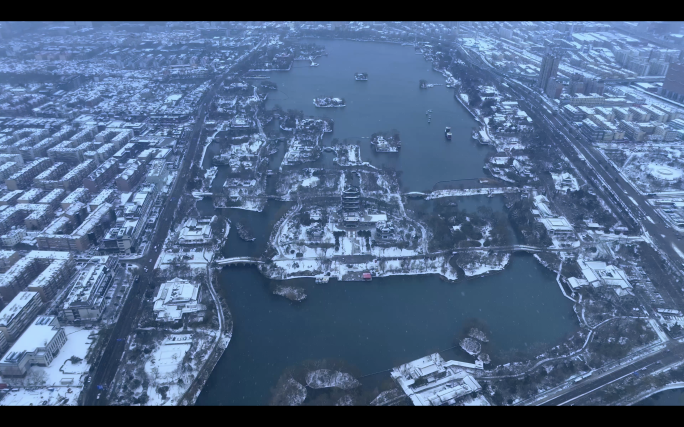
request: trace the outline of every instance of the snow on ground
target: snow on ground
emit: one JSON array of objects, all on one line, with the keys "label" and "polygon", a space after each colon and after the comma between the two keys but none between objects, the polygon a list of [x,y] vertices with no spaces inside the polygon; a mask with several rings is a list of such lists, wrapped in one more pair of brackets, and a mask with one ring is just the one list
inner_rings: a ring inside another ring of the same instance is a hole
[{"label": "snow on ground", "polygon": [[0,406],[57,406],[62,405],[73,406],[77,406],[77,397],[79,396],[81,389],[80,387],[71,388],[67,387],[55,387],[52,392],[46,388],[42,388],[30,391],[24,388],[22,388],[17,391],[8,391],[5,396],[0,402]]},{"label": "snow on ground", "polygon": [[344,190],[346,184],[346,180],[344,172],[340,172],[340,183],[338,187],[338,192],[341,194]]},{"label": "snow on ground", "polygon": [[491,237],[491,225],[487,225],[483,226],[480,230],[480,231],[482,235],[482,239],[479,240],[481,246],[484,246],[484,243],[487,239]]},{"label": "snow on ground", "polygon": [[302,272],[308,271],[312,272],[311,278],[313,277],[315,272],[320,270],[320,262],[314,259],[302,260],[304,259],[293,259],[291,260],[274,260],[273,263],[275,266],[283,269],[286,275],[290,275],[295,274]]},{"label": "snow on ground", "polygon": [[579,190],[579,185],[576,178],[570,173],[565,172],[560,174],[551,173],[554,183],[556,189],[564,192],[568,190],[571,191],[575,191]]},{"label": "snow on ground", "polygon": [[349,148],[348,153],[348,159],[349,163],[355,163],[360,160],[357,155],[357,150],[361,149],[360,148],[359,146],[354,146]]},{"label": "snow on ground", "polygon": [[292,378],[289,378],[288,381],[290,392],[287,394],[290,398],[289,402],[290,406],[297,406],[302,404],[306,398],[307,392],[306,387],[301,384]]},{"label": "snow on ground", "polygon": [[315,176],[313,176],[308,178],[307,178],[303,181],[301,183],[302,186],[307,187],[312,187],[316,186],[319,181],[319,178]]},{"label": "snow on ground", "polygon": [[491,255],[486,251],[474,251],[468,253],[469,256],[466,262],[459,260],[458,264],[464,271],[465,275],[469,277],[484,274],[491,271],[502,270],[504,269],[510,258],[510,253],[496,253]]},{"label": "snow on ground", "polygon": [[387,402],[397,398],[403,395],[402,390],[395,388],[385,391],[381,392],[374,400],[370,402],[370,406],[378,406],[382,405]]},{"label": "snow on ground", "polygon": [[199,164],[201,169],[204,163],[204,159],[208,148],[210,146],[213,141],[213,139],[211,138],[207,138],[207,141],[205,145],[204,146],[202,156]]},{"label": "snow on ground", "polygon": [[[73,379],[72,385],[82,385],[83,378],[88,371],[90,366],[85,360],[88,350],[96,339],[97,329],[88,330],[71,326],[65,326],[64,328],[67,339],[65,344],[54,359],[49,367],[41,367],[35,366],[30,369],[42,369],[48,374],[47,385],[60,385],[62,380],[67,379]],[[69,359],[74,356],[83,360],[74,365]]]},{"label": "snow on ground", "polygon": [[385,277],[397,275],[409,275],[432,274],[437,274],[442,276],[449,280],[457,280],[457,273],[449,263],[447,258],[443,257],[436,257],[435,260],[413,259],[406,261],[399,260],[383,261],[379,263],[379,267],[385,266],[383,268],[379,268],[376,275],[378,277]]},{"label": "snow on ground", "polygon": [[[202,349],[212,346],[216,338],[216,330],[207,329],[200,329],[204,334],[196,333],[190,334],[172,334],[167,336],[160,345],[156,347],[144,364],[145,373],[150,382],[147,392],[149,399],[145,406],[175,406],[183,396],[192,382],[191,374],[195,376],[207,360],[203,358],[194,356]],[[191,371],[182,373],[179,370],[184,357],[192,347],[191,342],[197,344],[191,352]],[[225,342],[220,343],[225,348],[230,340],[230,336],[220,338]],[[162,387],[167,388],[166,398],[157,390]],[[138,397],[142,391],[142,387],[134,392]],[[177,383],[179,379],[183,380],[182,384]]]},{"label": "snow on ground", "polygon": [[340,253],[344,255],[349,255],[353,253],[353,245],[351,239],[346,236],[340,238]]},{"label": "snow on ground", "polygon": [[305,300],[307,296],[303,290],[303,289],[290,286],[280,286],[279,284],[273,292],[273,294],[286,297],[287,298],[294,301],[300,301]]},{"label": "snow on ground", "polygon": [[482,396],[478,396],[474,398],[468,397],[466,397],[462,402],[462,406],[491,406],[489,402]]},{"label": "snow on ground", "polygon": [[159,268],[163,270],[170,268],[174,259],[180,256],[187,256],[191,258],[187,259],[190,268],[195,269],[201,269],[206,268],[207,263],[212,259],[214,254],[213,251],[204,249],[194,249],[188,252],[180,252],[176,253],[170,252],[165,252],[161,253],[155,266],[155,268]]},{"label": "snow on ground", "polygon": [[[146,373],[152,380],[148,392],[149,399],[147,406],[174,405],[180,399],[186,390],[186,386],[179,386],[176,381],[179,376],[178,369],[185,355],[191,347],[191,342],[186,343],[166,345],[161,345],[152,353],[152,357],[145,364],[144,368]],[[169,386],[165,399],[156,389],[162,386]]]},{"label": "snow on ground", "polygon": [[161,345],[153,353],[151,358],[145,365],[145,371],[148,375],[153,376],[158,375],[159,379],[168,379],[172,377],[174,372],[178,369],[183,358],[190,348],[191,346],[191,342],[182,342],[184,343]]},{"label": "snow on ground", "polygon": [[339,280],[345,280],[345,276],[352,274],[357,281],[361,272],[373,272],[374,277],[384,277],[398,275],[438,274],[449,280],[457,280],[457,272],[448,262],[448,258],[438,256],[434,259],[406,259],[371,261],[363,263],[348,264],[336,258],[332,258],[330,263],[324,268],[320,260],[311,258],[307,259],[298,258],[294,259],[274,259],[273,264],[277,268],[266,275],[276,279],[287,279],[305,277],[314,277],[318,275],[328,273]]},{"label": "snow on ground", "polygon": [[226,221],[225,224],[225,230],[223,238],[226,239],[228,238],[229,233],[231,226],[230,222]]},{"label": "snow on ground", "polygon": [[390,185],[387,181],[382,175],[383,174],[378,173],[377,176],[377,180],[376,182],[378,186],[389,191],[390,187]]},{"label": "snow on ground", "polygon": [[157,392],[157,387],[152,385],[148,390],[148,395],[149,399],[146,404],[146,406],[176,406],[179,399],[181,399],[187,388],[177,385],[179,384],[169,384],[164,386],[169,388],[166,393],[167,399],[163,399],[162,393]]},{"label": "snow on ground", "polygon": [[[16,392],[11,392],[1,401],[0,405],[41,405],[43,401],[48,401],[47,405],[76,405],[76,400],[82,389],[84,378],[91,366],[85,360],[89,349],[96,339],[97,329],[86,329],[65,325],[64,330],[68,340],[48,367],[32,366],[28,371],[25,377],[17,379],[4,378],[5,382],[20,389]],[[32,391],[25,390],[24,386],[56,388],[53,393],[44,388]],[[81,360],[75,363],[70,360],[73,356]],[[66,384],[62,383],[72,381]]]},{"label": "snow on ground", "polygon": [[266,142],[264,137],[260,134],[257,133],[252,135],[249,142],[245,144],[248,145],[248,148],[251,153],[256,154],[264,143]]},{"label": "snow on ground", "polygon": [[436,190],[429,195],[424,199],[428,200],[445,197],[480,195],[499,194],[521,192],[520,188],[516,187],[500,187],[496,188],[484,188],[462,189],[456,189]]},{"label": "snow on ground", "polygon": [[611,149],[617,149],[622,151],[627,158],[623,163],[615,165],[619,168],[621,175],[640,191],[644,193],[653,193],[676,192],[681,190],[681,180],[683,175],[684,161],[681,157],[683,146],[679,143],[671,143],[667,144],[646,142],[639,144],[602,144],[600,148],[604,157],[611,158],[605,151]]},{"label": "snow on ground", "polygon": [[308,373],[306,377],[307,385],[308,387],[316,389],[334,387],[340,388],[345,390],[354,388],[360,385],[359,381],[349,374],[347,373],[325,369],[319,369]]},{"label": "snow on ground", "polygon": [[393,257],[414,256],[420,254],[414,250],[398,248],[394,247],[385,248],[376,246],[371,248],[371,253],[379,257]]},{"label": "snow on ground", "polygon": [[[97,329],[88,330],[81,328],[70,326],[65,326],[64,329],[67,339],[66,343],[60,350],[49,366],[46,367],[34,365],[28,371],[25,377],[20,379],[13,379],[5,378],[6,382],[10,384],[19,384],[23,382],[27,385],[33,381],[38,385],[53,386],[60,386],[64,385],[75,386],[82,385],[84,376],[88,371],[90,366],[85,360],[89,348],[96,339]],[[82,360],[74,364],[70,361],[73,356]],[[63,381],[72,381],[68,384],[63,384]]]}]

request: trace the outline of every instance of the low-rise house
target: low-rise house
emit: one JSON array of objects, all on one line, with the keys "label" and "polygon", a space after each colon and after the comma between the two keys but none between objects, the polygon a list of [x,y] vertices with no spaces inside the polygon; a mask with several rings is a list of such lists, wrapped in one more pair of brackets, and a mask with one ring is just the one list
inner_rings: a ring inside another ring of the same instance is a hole
[{"label": "low-rise house", "polygon": [[154,301],[154,305],[153,310],[159,321],[174,321],[181,320],[183,315],[196,312],[203,311],[205,307],[200,302],[200,295],[199,291],[200,285],[180,278],[176,278],[162,284]]},{"label": "low-rise house", "polygon": [[479,383],[464,369],[482,369],[482,362],[474,364],[452,361],[445,362],[438,352],[402,365],[392,370],[391,376],[411,400],[415,406],[440,406],[454,404],[457,399],[468,394],[481,390]]}]

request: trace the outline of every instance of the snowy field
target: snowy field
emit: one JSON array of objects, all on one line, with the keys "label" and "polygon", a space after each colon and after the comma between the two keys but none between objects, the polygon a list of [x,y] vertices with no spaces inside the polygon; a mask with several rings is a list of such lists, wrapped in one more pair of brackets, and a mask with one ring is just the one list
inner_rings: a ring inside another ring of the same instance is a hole
[{"label": "snowy field", "polygon": [[70,387],[54,387],[51,392],[47,387],[29,391],[23,387],[17,391],[11,391],[7,392],[4,398],[0,402],[0,406],[76,406],[78,396],[81,391],[81,387],[68,388]]},{"label": "snowy field", "polygon": [[[170,405],[176,405],[178,401],[186,391],[187,387],[178,385],[177,380],[182,376],[178,371],[182,360],[191,347],[191,338],[190,342],[178,344],[162,345],[155,350],[151,355],[152,356],[145,364],[145,372],[151,380],[151,386],[148,390],[149,401],[147,403],[148,406]],[[168,386],[169,388],[166,394],[166,400],[156,389],[161,386]],[[190,380],[186,378],[187,384]]]},{"label": "snowy field", "polygon": [[195,249],[188,252],[180,252],[176,253],[168,252],[163,252],[159,257],[155,266],[155,268],[159,268],[163,270],[170,268],[173,260],[179,256],[189,256],[191,259],[187,259],[189,267],[193,269],[204,269],[213,256],[214,255],[213,251],[204,249]]},{"label": "snowy field", "polygon": [[[604,155],[612,160],[623,176],[642,193],[658,193],[682,191],[682,177],[684,173],[684,146],[676,143],[642,143],[640,144],[600,144],[600,148]],[[620,159],[614,154],[606,154],[615,150],[623,152]]]},{"label": "snowy field", "polygon": [[521,192],[520,188],[516,187],[501,187],[497,188],[486,188],[464,189],[455,189],[437,190],[433,192],[424,199],[429,200],[445,197],[461,196],[484,195],[488,195],[510,193]]}]

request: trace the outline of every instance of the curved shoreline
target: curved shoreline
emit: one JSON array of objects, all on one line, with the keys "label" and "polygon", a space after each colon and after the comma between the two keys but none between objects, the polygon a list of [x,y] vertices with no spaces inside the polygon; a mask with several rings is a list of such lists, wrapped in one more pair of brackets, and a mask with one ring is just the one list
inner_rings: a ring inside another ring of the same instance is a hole
[{"label": "curved shoreline", "polygon": [[676,382],[651,390],[647,391],[643,396],[638,396],[639,399],[635,402],[629,404],[628,406],[632,406],[641,402],[656,394],[666,391],[684,388],[684,382]]}]

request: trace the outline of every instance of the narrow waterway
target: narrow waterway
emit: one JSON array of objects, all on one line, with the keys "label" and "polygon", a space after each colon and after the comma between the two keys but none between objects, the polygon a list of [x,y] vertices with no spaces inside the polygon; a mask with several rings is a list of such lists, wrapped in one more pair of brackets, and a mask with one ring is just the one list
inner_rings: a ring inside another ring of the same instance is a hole
[{"label": "narrow waterway", "polygon": [[[284,215],[294,202],[269,201],[262,212],[258,212],[232,208],[227,208],[213,209],[213,202],[211,198],[205,198],[197,203],[197,208],[201,215],[210,216],[217,212],[219,212],[231,221],[231,229],[228,236],[228,239],[222,250],[222,256],[227,257],[242,256],[257,257],[262,255],[267,248],[268,240],[274,225],[277,220]],[[241,224],[251,231],[255,241],[245,241],[240,238],[236,230],[237,224]]]}]

